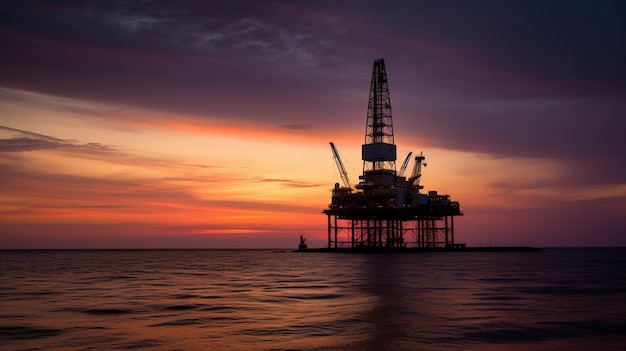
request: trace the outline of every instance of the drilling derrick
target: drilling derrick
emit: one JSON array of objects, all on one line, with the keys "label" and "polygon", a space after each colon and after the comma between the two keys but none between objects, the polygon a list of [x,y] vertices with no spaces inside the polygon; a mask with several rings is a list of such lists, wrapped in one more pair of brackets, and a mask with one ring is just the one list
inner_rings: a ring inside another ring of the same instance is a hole
[{"label": "drilling derrick", "polygon": [[407,179],[404,174],[410,160],[411,152],[402,165],[400,172],[396,173],[396,148],[394,137],[389,90],[384,59],[375,60],[370,86],[365,134],[365,141],[362,145],[363,172],[354,192],[348,179],[343,165],[333,144],[331,148],[341,174],[344,186],[335,185],[330,206],[322,212],[328,216],[328,249],[344,248],[357,249],[449,248],[461,246],[454,242],[454,216],[462,216],[459,203],[450,201],[449,195],[441,195],[432,190],[425,194],[419,191],[424,188],[420,183],[425,157],[421,154],[415,158],[415,165],[411,176]]},{"label": "drilling derrick", "polygon": [[[383,59],[379,59],[374,62],[373,72],[370,87],[365,137],[365,142],[362,146],[363,174],[364,185],[369,184],[374,185],[392,183],[392,175],[395,175],[396,148],[394,141],[390,96],[388,87],[387,76]],[[387,178],[387,183],[382,180]]]}]

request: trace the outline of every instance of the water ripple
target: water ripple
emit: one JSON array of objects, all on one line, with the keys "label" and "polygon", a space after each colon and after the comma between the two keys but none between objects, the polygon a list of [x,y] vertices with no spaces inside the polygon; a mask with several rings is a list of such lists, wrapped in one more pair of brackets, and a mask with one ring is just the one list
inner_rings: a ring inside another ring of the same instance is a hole
[{"label": "water ripple", "polygon": [[429,351],[474,349],[501,350],[620,349],[626,342],[626,249],[546,249],[540,253],[474,254],[359,255],[341,254],[304,254],[265,250],[93,250],[0,253],[0,287],[0,342],[3,351],[32,350],[217,350],[300,350],[385,351],[420,350]]}]

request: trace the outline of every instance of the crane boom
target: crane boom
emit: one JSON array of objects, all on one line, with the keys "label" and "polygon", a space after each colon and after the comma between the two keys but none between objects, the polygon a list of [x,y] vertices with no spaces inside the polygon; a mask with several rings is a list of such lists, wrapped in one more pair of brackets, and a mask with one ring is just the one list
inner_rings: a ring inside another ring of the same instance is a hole
[{"label": "crane boom", "polygon": [[420,155],[415,157],[415,163],[411,177],[409,179],[414,185],[418,187],[418,189],[422,189],[424,187],[420,185],[420,179],[422,174],[421,171],[422,165],[426,167],[426,163],[424,163],[425,157],[423,156],[423,152],[421,152]]},{"label": "crane boom", "polygon": [[333,142],[329,142],[332,152],[341,176],[343,182],[345,187],[350,189],[352,188],[351,183],[348,177],[348,174],[345,168],[337,150]]},{"label": "crane boom", "polygon": [[409,152],[401,167],[399,172],[398,175],[400,177],[404,176],[404,174],[408,165],[410,161],[411,155],[412,157],[412,152]]}]

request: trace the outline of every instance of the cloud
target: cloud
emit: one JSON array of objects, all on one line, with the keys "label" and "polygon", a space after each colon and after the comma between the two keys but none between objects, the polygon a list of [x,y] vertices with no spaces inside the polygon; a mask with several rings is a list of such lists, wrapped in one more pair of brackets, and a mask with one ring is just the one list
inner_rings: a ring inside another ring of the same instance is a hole
[{"label": "cloud", "polygon": [[284,124],[279,127],[290,130],[295,130],[299,131],[316,129],[315,125],[301,123],[297,123],[295,124]]},{"label": "cloud", "polygon": [[[248,183],[249,179],[233,179],[232,177],[215,175],[182,177],[177,175],[178,169],[171,169],[171,176],[149,177],[144,175],[100,176],[33,170],[32,166],[18,162],[8,163],[0,162],[0,180],[5,188],[1,200],[0,218],[24,218],[27,223],[40,215],[42,221],[53,213],[59,222],[67,221],[81,223],[93,219],[105,222],[144,221],[151,223],[173,223],[181,221],[191,223],[201,222],[209,224],[221,223],[225,227],[233,227],[233,220],[228,216],[258,216],[262,218],[269,215],[279,213],[305,214],[318,213],[319,209],[307,204],[296,204],[254,199],[237,199],[233,191],[227,190],[237,188],[240,184]],[[319,186],[311,183],[283,180],[271,179],[267,182],[278,182],[288,187],[306,187]],[[231,193],[229,197],[223,196],[223,190]],[[212,184],[211,188],[207,190],[205,184]]]},{"label": "cloud", "polygon": [[[618,43],[623,42],[626,35],[626,26],[619,16],[626,8],[626,3],[619,1],[608,1],[597,3],[574,1],[565,6],[555,3],[539,1],[509,2],[477,1],[469,3],[443,2],[431,3],[415,2],[403,8],[402,12],[391,9],[382,9],[381,18],[394,19],[384,34],[397,34],[398,42],[410,43],[409,55],[418,54],[424,59],[418,61],[429,66],[433,74],[448,73],[452,75],[470,73],[468,69],[481,69],[482,73],[492,71],[510,79],[504,83],[512,87],[525,80],[546,83],[557,81],[569,81],[571,86],[563,86],[567,92],[583,83],[588,86],[600,81],[612,87],[614,96],[624,91],[623,81],[626,77],[626,70],[621,62],[626,55],[626,48]],[[474,80],[467,82],[482,86],[483,80]],[[527,87],[527,92],[535,91],[536,87]]]},{"label": "cloud", "polygon": [[[565,8],[544,2],[505,3],[481,2],[466,4],[403,2],[401,7],[360,1],[358,15],[354,10],[355,3],[322,2],[313,4],[282,2],[264,2],[190,1],[172,8],[168,2],[152,1],[133,4],[115,1],[44,4],[12,3],[3,8],[3,40],[13,54],[2,57],[0,84],[57,95],[171,112],[192,114],[201,119],[211,116],[249,122],[266,122],[294,130],[336,128],[365,104],[372,59],[387,57],[394,106],[419,99],[437,104],[437,112],[447,113],[449,105],[474,99],[511,100],[569,99],[624,96],[626,72],[622,63],[626,53],[623,43],[626,31],[619,15],[624,3],[608,1],[598,5],[578,1]],[[451,116],[455,123],[463,123],[463,116]],[[337,101],[338,96],[350,96],[349,100]],[[472,125],[482,127],[480,121],[471,120]]]},{"label": "cloud", "polygon": [[22,137],[23,138],[4,139],[0,139],[0,152],[14,152],[29,151],[47,149],[60,147],[65,145],[61,142],[53,141],[52,140],[38,139]]},{"label": "cloud", "polygon": [[[243,185],[249,185],[251,178],[227,173],[206,172],[206,170],[224,170],[224,167],[176,162],[168,159],[143,157],[122,151],[97,143],[81,143],[0,125],[0,130],[18,136],[4,140],[16,141],[25,136],[43,143],[61,145],[52,148],[33,145],[29,142],[3,150],[14,154],[0,159],[0,180],[4,187],[0,203],[0,216],[29,219],[40,216],[45,218],[53,214],[61,221],[83,221],[76,218],[124,221],[134,216],[136,221],[160,222],[162,217],[174,217],[163,221],[215,222],[224,221],[224,226],[234,221],[229,216],[271,216],[277,213],[308,214],[317,213],[319,209],[313,209],[310,204],[291,204],[288,196],[272,201],[249,197],[255,194],[240,190]],[[251,180],[260,183],[276,183],[288,188],[310,188],[325,185],[294,179],[281,179],[256,177]],[[60,153],[64,158],[64,167],[50,167],[45,163],[56,164],[55,157]],[[43,152],[33,158],[15,151]],[[84,166],[94,159],[96,168]],[[206,217],[208,211],[212,216]]]},{"label": "cloud", "polygon": [[0,126],[0,130],[4,130],[6,132],[10,132],[16,136],[5,139],[0,139],[0,152],[21,152],[60,148],[69,148],[86,151],[117,152],[117,150],[109,146],[93,142],[82,144],[75,142],[77,141],[60,139],[37,133],[17,129],[4,126]]},{"label": "cloud", "polygon": [[64,140],[36,133],[25,131],[4,126],[0,126],[0,130],[11,133],[16,136],[6,139],[0,139],[0,152],[18,152],[39,150],[50,149],[73,145],[71,141]]},{"label": "cloud", "polygon": [[[169,1],[122,2],[105,0],[74,2],[8,2],[0,8],[0,44],[11,55],[0,55],[0,97],[3,103],[41,104],[69,114],[96,116],[98,126],[171,129],[208,135],[238,133],[239,138],[307,137],[334,141],[351,138],[360,146],[365,117],[372,60],[382,57],[386,60],[394,115],[394,131],[399,147],[441,148],[479,154],[492,159],[537,160],[540,166],[552,163],[556,172],[550,180],[534,176],[530,168],[527,181],[506,180],[490,185],[501,193],[525,186],[531,191],[559,192],[580,189],[618,189],[625,182],[626,166],[623,160],[626,100],[626,22],[622,19],[626,4],[622,1],[573,1],[566,6],[546,1],[502,2],[489,1],[453,2],[402,1],[390,3],[367,1],[323,1],[312,3],[284,1],[186,1],[173,7]],[[218,164],[144,157],[119,150],[117,146],[65,139],[3,127],[0,147],[5,163],[14,165],[39,152],[93,159],[110,164],[157,170],[160,178],[114,179],[129,186],[117,188],[98,177],[97,185],[126,194],[123,199],[146,198],[158,203],[158,195],[175,205],[215,206],[188,187],[180,188],[180,183],[212,182],[235,189],[244,182],[272,184],[286,188],[314,188],[320,184],[275,176],[253,178],[216,174],[198,176],[202,171],[229,170]],[[228,209],[289,210],[276,204],[234,200],[224,204]],[[64,186],[94,182],[93,178],[48,174],[46,179]],[[108,206],[115,203],[79,203],[74,206]],[[137,117],[129,111],[156,111]],[[17,90],[47,95],[13,94]],[[240,131],[245,124],[248,135]]]},{"label": "cloud", "polygon": [[[443,97],[434,97],[414,100],[411,105],[398,106],[394,109],[396,140],[422,145],[430,145],[442,148],[486,154],[496,158],[532,158],[552,161],[561,165],[568,172],[563,174],[562,182],[578,186],[591,183],[623,183],[626,166],[621,160],[622,156],[617,150],[626,149],[626,140],[621,135],[621,131],[626,129],[626,120],[622,116],[626,108],[626,98],[545,98],[531,99],[491,98],[460,95],[446,103]],[[408,120],[404,116],[416,116]],[[420,131],[417,133],[409,133],[405,131]]]},{"label": "cloud", "polygon": [[198,168],[226,168],[222,166],[209,165],[199,164],[193,164],[181,163],[181,165],[186,166]]},{"label": "cloud", "polygon": [[289,179],[263,178],[262,177],[254,177],[253,180],[257,182],[266,183],[278,183],[284,186],[294,188],[310,188],[317,187],[325,186],[329,185],[325,183],[307,182],[300,181]]},{"label": "cloud", "polygon": [[[154,52],[206,52],[223,57],[245,57],[268,62],[279,60],[306,66],[320,64],[317,60],[327,41],[318,39],[320,30],[336,31],[341,25],[330,12],[311,6],[304,8],[290,3],[249,1],[237,4],[221,1],[204,2],[192,1],[177,5],[175,9],[166,1],[150,1],[133,4],[115,1],[100,1],[96,2],[77,2],[68,6],[48,7],[15,3],[4,8],[7,26],[41,40],[36,42],[76,46],[89,45],[128,48],[133,47]],[[21,21],[34,21],[31,25]]]},{"label": "cloud", "polygon": [[[189,2],[172,10],[170,4],[158,1],[133,5],[110,1],[99,1],[52,7],[13,3],[0,12],[5,30],[1,31],[0,38],[13,55],[0,57],[0,85],[25,90],[89,101],[105,102],[174,113],[187,113],[202,117],[209,115],[241,120],[289,122],[303,110],[293,104],[305,106],[319,97],[319,78],[310,80],[310,84],[300,84],[307,77],[325,77],[330,82],[337,79],[339,56],[349,57],[339,40],[345,24],[332,10],[313,6],[274,2],[250,2],[243,5],[233,5],[227,2]],[[334,110],[325,104],[317,104],[318,118],[325,119]],[[340,72],[349,77],[351,69]]]}]

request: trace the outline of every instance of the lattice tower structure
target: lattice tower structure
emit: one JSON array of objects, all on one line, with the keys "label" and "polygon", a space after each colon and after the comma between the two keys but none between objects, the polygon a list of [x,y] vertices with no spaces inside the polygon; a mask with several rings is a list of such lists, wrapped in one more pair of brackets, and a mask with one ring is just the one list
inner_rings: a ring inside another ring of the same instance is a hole
[{"label": "lattice tower structure", "polygon": [[396,146],[394,143],[394,138],[390,97],[384,59],[377,59],[374,63],[370,87],[365,136],[365,141],[362,147],[363,173],[361,188],[376,186],[392,186],[395,179],[396,171]]}]

